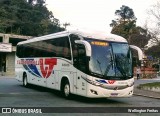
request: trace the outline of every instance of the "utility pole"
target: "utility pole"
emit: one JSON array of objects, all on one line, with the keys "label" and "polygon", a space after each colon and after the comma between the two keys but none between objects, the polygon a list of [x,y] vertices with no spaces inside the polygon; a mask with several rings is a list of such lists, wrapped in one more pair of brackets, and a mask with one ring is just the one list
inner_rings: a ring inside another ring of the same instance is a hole
[{"label": "utility pole", "polygon": [[63,25],[66,31],[67,26],[70,26],[70,23],[66,23],[68,22],[64,23]]},{"label": "utility pole", "polygon": [[159,69],[158,72],[157,76],[159,77],[160,75],[160,58],[158,58]]}]

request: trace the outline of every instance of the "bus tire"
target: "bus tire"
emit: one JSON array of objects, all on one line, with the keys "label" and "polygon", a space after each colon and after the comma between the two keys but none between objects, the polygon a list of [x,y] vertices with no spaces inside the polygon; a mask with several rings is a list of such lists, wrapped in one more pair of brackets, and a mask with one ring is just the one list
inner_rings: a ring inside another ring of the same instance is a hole
[{"label": "bus tire", "polygon": [[65,80],[62,87],[62,95],[67,99],[69,99],[71,96],[70,89],[70,85],[68,80]]},{"label": "bus tire", "polygon": [[27,74],[25,72],[23,75],[23,85],[24,87],[28,87]]}]

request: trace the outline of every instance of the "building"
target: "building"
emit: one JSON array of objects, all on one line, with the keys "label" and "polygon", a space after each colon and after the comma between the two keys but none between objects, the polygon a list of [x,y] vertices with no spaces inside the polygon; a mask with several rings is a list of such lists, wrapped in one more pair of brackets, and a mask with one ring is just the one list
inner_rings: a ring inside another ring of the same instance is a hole
[{"label": "building", "polygon": [[0,33],[0,75],[15,75],[15,58],[16,46],[18,42],[26,40],[32,38],[32,36],[26,36],[18,35],[10,34],[6,34]]}]

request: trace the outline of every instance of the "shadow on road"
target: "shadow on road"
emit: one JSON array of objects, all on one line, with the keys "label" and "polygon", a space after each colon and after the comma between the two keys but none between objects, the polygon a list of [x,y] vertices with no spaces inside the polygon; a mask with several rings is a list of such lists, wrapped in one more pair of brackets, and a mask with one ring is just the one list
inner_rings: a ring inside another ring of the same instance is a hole
[{"label": "shadow on road", "polygon": [[[77,101],[80,102],[85,103],[89,104],[87,103],[93,104],[91,103],[96,104],[94,103],[99,104],[103,104],[101,103],[107,104],[105,103],[110,104],[122,104],[120,103],[126,104],[126,103],[118,101],[119,100],[115,100],[117,99],[116,97],[114,101],[113,99],[115,98],[109,99],[111,98],[89,98],[77,95],[72,95],[70,99],[66,99],[67,100]],[[30,85],[26,88],[32,89],[33,91],[33,89],[39,92],[46,92],[50,93],[55,96],[60,98],[65,99],[64,97],[62,95],[60,91],[47,88],[35,85]],[[21,85],[19,85],[22,87],[25,87]]]}]

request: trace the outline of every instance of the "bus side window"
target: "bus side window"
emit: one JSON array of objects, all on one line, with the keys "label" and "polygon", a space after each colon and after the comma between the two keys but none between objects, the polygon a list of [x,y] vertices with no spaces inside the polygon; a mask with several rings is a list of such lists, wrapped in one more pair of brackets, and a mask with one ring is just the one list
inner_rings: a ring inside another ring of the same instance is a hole
[{"label": "bus side window", "polygon": [[17,52],[16,53],[19,58],[23,58],[24,56],[24,46],[22,45],[17,45]]},{"label": "bus side window", "polygon": [[68,59],[71,60],[71,52],[69,51],[71,51],[69,42],[69,38],[67,37],[65,37],[63,43],[63,57]]},{"label": "bus side window", "polygon": [[77,61],[78,54],[77,43],[76,45],[75,40],[80,40],[80,38],[76,35],[71,34],[69,37],[70,37],[70,40],[72,48],[72,54],[73,58],[72,56],[73,60],[73,63],[76,68],[78,66]]},{"label": "bus side window", "polygon": [[73,34],[69,36],[70,38],[72,48],[73,62],[74,67],[75,67],[83,72],[85,72],[86,74],[87,68],[86,55],[85,46],[80,44],[75,43],[75,40],[80,40],[80,39],[77,35],[73,35]]},{"label": "bus side window", "polygon": [[69,40],[68,36],[64,37],[58,38],[55,39],[56,43],[55,46],[56,56],[59,57],[65,58],[71,60],[71,56],[70,47]]}]

